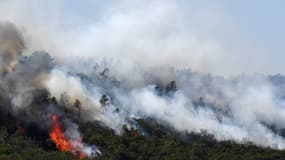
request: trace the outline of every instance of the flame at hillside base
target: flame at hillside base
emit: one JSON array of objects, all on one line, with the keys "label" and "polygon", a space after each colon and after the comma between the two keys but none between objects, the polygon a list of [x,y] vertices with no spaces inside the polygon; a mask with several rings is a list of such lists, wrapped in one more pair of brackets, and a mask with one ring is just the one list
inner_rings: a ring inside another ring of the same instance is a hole
[{"label": "flame at hillside base", "polygon": [[80,159],[86,157],[86,156],[90,157],[94,157],[102,153],[96,148],[98,147],[94,147],[86,146],[83,142],[82,144],[81,139],[68,139],[65,135],[61,127],[61,125],[59,121],[58,120],[58,116],[54,114],[51,116],[52,124],[51,130],[49,134],[49,135],[51,139],[55,144],[57,149],[58,149],[64,152],[70,152],[75,155],[79,157]]}]

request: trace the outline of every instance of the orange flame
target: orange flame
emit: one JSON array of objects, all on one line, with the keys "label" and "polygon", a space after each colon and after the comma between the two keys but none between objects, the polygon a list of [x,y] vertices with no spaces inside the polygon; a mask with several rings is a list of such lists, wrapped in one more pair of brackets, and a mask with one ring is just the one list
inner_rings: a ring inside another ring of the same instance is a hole
[{"label": "orange flame", "polygon": [[58,120],[57,114],[56,116],[55,114],[51,116],[51,119],[53,123],[51,129],[51,133],[50,131],[49,135],[51,139],[55,144],[58,149],[65,152],[70,152],[74,154],[79,156],[80,160],[81,159],[87,156],[85,154],[82,150],[82,146],[81,148],[80,145],[77,145],[81,143],[81,142],[77,140],[70,140],[66,138],[63,131],[62,131],[60,122]]}]

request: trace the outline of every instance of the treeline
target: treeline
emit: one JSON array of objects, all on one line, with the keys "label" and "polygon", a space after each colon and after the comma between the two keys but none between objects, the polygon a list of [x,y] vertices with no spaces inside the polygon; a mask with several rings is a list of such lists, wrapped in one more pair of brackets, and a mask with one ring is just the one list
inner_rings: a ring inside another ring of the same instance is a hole
[{"label": "treeline", "polygon": [[[262,148],[249,144],[237,144],[230,141],[218,142],[214,140],[212,136],[204,132],[202,134],[186,133],[178,133],[173,130],[163,126],[159,125],[152,120],[136,120],[140,129],[130,129],[124,128],[124,133],[120,136],[116,135],[113,130],[104,127],[97,123],[80,123],[80,131],[84,134],[84,141],[90,144],[95,144],[99,147],[103,154],[95,159],[100,160],[280,160],[284,159],[285,155],[284,151],[275,150],[267,148]],[[72,160],[78,159],[71,154],[58,151],[48,137],[48,131],[42,130],[34,124],[20,124],[15,117],[7,113],[0,112],[0,160]]]},{"label": "treeline", "polygon": [[285,158],[285,151],[274,150],[269,148],[261,148],[249,143],[247,144],[240,144],[230,141],[217,142],[213,137],[205,132],[201,134],[187,133],[178,133],[170,129],[157,124],[147,120],[139,120],[138,122],[141,128],[144,132],[142,136],[137,130],[131,130],[125,129],[125,133],[121,136],[115,135],[111,130],[105,129],[93,123],[88,123],[81,125],[81,129],[85,134],[85,141],[96,144],[104,154],[100,157],[96,159],[100,160],[174,160],[280,160]]}]

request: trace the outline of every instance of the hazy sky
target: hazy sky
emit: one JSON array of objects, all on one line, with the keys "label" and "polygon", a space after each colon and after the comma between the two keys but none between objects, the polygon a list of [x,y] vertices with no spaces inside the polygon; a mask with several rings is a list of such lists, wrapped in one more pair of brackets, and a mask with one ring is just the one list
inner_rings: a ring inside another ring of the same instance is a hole
[{"label": "hazy sky", "polygon": [[248,36],[250,38],[257,44],[257,46],[263,49],[267,52],[269,58],[271,58],[267,60],[271,61],[270,65],[276,69],[276,71],[283,72],[284,64],[283,60],[285,59],[285,44],[284,46],[285,38],[285,20],[285,11],[284,9],[285,5],[285,1],[281,0],[275,0],[271,1],[265,0],[252,0],[248,1],[244,0],[236,1],[225,1],[219,2],[226,14],[233,18],[235,22]]},{"label": "hazy sky", "polygon": [[[39,49],[39,45],[45,50],[65,53],[72,43],[79,44],[72,50],[78,54],[86,56],[103,54],[112,57],[123,57],[130,59],[134,57],[145,58],[149,63],[166,64],[182,67],[190,67],[197,71],[212,72],[219,74],[260,73],[285,73],[283,59],[285,59],[284,33],[285,23],[285,1],[279,0],[246,0],[230,1],[226,0],[208,1],[176,0],[106,0],[86,0],[82,1],[74,0],[47,1],[27,0],[1,0],[0,5],[0,19],[12,21],[27,31],[33,38],[37,45],[33,44],[34,48]],[[157,60],[160,55],[168,60],[162,62]],[[39,44],[44,34],[46,44]],[[161,39],[162,35],[168,38]],[[154,46],[155,41],[159,44]],[[139,40],[140,46],[136,44]],[[166,49],[165,46],[171,46]]]},{"label": "hazy sky", "polygon": [[[265,0],[240,0],[236,1],[232,0],[202,1],[185,1],[190,6],[204,7],[202,6],[211,6],[215,7],[221,11],[221,12],[233,20],[231,21],[240,28],[250,38],[263,48],[264,46],[269,47],[271,51],[275,50],[273,54],[281,56],[279,59],[285,58],[285,53],[283,53],[285,48],[284,41],[285,43],[285,11],[284,9],[285,5],[285,1],[281,0],[271,0],[273,1]],[[105,7],[113,1],[107,0],[102,1],[98,0],[86,0],[82,3],[80,3],[76,0],[64,0],[63,7],[68,17],[76,17],[83,22],[88,22],[88,20],[92,19],[97,16],[96,12],[100,11]]]}]

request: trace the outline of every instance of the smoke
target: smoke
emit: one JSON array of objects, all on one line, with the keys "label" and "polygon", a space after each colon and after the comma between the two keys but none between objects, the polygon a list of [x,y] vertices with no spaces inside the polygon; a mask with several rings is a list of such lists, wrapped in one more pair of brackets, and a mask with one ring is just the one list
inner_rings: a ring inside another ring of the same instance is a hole
[{"label": "smoke", "polygon": [[21,55],[25,47],[24,40],[19,30],[11,23],[5,22],[0,22],[0,40],[1,44],[0,49],[1,70],[0,85],[1,96],[0,97],[1,103],[7,111],[15,114],[19,120],[21,120],[26,123],[33,122],[39,125],[43,129],[48,131],[51,125],[51,134],[51,139],[55,141],[57,146],[61,146],[67,143],[68,145],[67,149],[62,149],[62,151],[69,151],[76,155],[78,151],[81,154],[78,156],[82,158],[86,156],[93,157],[102,154],[95,145],[90,146],[81,142],[81,136],[75,124],[71,122],[66,117],[64,125],[67,128],[63,131],[56,118],[52,122],[56,124],[51,124],[48,118],[51,114],[63,114],[59,107],[57,106],[56,101],[52,101],[49,96],[49,94],[44,84],[48,80],[50,73],[56,65],[48,53],[41,51],[35,52],[28,56]]},{"label": "smoke", "polygon": [[[285,126],[284,93],[283,88],[285,81],[283,76],[267,76],[260,74],[252,74],[236,76],[228,76],[232,73],[246,72],[249,65],[243,62],[248,52],[255,51],[247,46],[238,47],[225,42],[227,38],[210,33],[230,32],[221,29],[218,22],[222,22],[228,25],[223,18],[217,18],[218,13],[213,9],[198,11],[193,10],[192,16],[188,16],[187,8],[183,8],[184,0],[177,3],[173,1],[160,1],[152,2],[148,5],[141,1],[125,1],[121,4],[113,2],[99,17],[95,24],[89,24],[64,30],[59,27],[61,22],[55,21],[62,16],[53,14],[51,24],[46,26],[35,21],[36,17],[31,16],[29,6],[25,5],[21,10],[33,20],[28,24],[20,20],[22,15],[16,14],[10,14],[9,20],[14,23],[24,28],[25,32],[19,32],[12,23],[4,23],[0,25],[1,57],[1,99],[5,99],[9,104],[13,113],[20,115],[24,113],[29,116],[28,120],[43,122],[45,127],[50,126],[49,114],[70,115],[84,121],[97,121],[113,129],[120,134],[124,125],[136,125],[132,123],[133,117],[144,118],[153,118],[159,123],[174,128],[178,131],[200,133],[206,131],[211,134],[218,140],[233,140],[239,143],[251,142],[259,146],[285,149],[285,140],[281,133]],[[76,127],[69,123],[65,123],[67,129],[65,133],[71,137],[81,137]],[[7,12],[14,3],[6,1],[0,3]],[[212,19],[219,20],[209,24],[211,29],[204,28],[211,17],[211,13],[215,13]],[[57,3],[53,1],[45,8],[48,12]],[[238,57],[228,55],[230,51],[243,53]],[[258,62],[250,71],[254,72],[260,66]],[[52,96],[59,102],[53,104],[49,101]],[[39,49],[50,51],[48,53],[42,51],[32,52]],[[49,97],[42,100],[37,101],[38,97]],[[21,34],[25,34],[25,43]],[[240,43],[239,39],[231,43]],[[227,76],[215,76],[222,73]]]},{"label": "smoke", "polygon": [[[138,72],[144,76],[145,86],[139,84],[135,86],[136,82],[129,83],[132,79],[130,76],[128,81],[119,81],[119,85],[116,84],[112,76],[112,71],[108,74],[109,78],[102,80],[102,75],[94,69],[91,73],[73,73],[69,79],[76,79],[77,86],[64,79],[57,81],[69,82],[64,85],[65,89],[60,88],[68,94],[68,89],[72,88],[77,89],[78,84],[81,89],[79,93],[84,101],[83,104],[87,119],[99,121],[114,129],[119,133],[123,125],[127,124],[131,125],[128,120],[135,116],[141,118],[154,118],[160,123],[173,127],[179,131],[184,132],[193,132],[200,133],[206,130],[208,133],[213,134],[216,139],[221,140],[233,140],[240,143],[244,143],[251,142],[260,146],[284,149],[284,139],[280,133],[284,127],[284,104],[283,95],[276,91],[279,85],[273,84],[269,77],[262,75],[246,75],[230,78],[225,78],[217,76],[206,75],[188,70],[165,69],[163,73],[156,72],[154,69],[152,73]],[[50,85],[50,81],[47,81],[47,87],[52,95],[56,95],[58,91],[54,85]],[[99,103],[103,94],[107,94],[109,103],[106,107]],[[170,87],[172,83],[166,84],[166,79],[175,80],[177,87]],[[54,71],[50,77],[61,77],[56,74],[59,71]],[[164,75],[168,73],[168,78]],[[73,91],[69,91],[72,96]],[[279,77],[280,80],[285,79]],[[65,78],[69,76],[65,75]]]},{"label": "smoke", "polygon": [[0,23],[0,55],[1,53],[0,60],[0,73],[1,75],[12,70],[15,64],[18,54],[20,54],[23,50],[25,48],[22,35],[21,34],[12,23],[5,22],[7,23]]},{"label": "smoke", "polygon": [[96,147],[96,146],[91,147],[86,144],[82,143],[82,139],[80,134],[74,125],[69,125],[69,129],[68,127],[65,132],[62,131],[60,122],[58,120],[58,116],[56,115],[52,115],[51,118],[53,122],[52,127],[50,134],[51,139],[55,142],[57,148],[61,150],[62,151],[68,151],[76,155],[77,153],[80,159],[81,159],[87,156],[90,157],[94,157],[101,154],[101,153]]},{"label": "smoke", "polygon": [[[53,0],[46,2],[39,2],[26,0],[22,1],[13,0],[11,1],[4,1],[0,3],[2,10],[0,13],[2,20],[10,21],[23,29],[27,39],[27,55],[32,53],[36,50],[44,50],[50,53],[60,63],[65,63],[66,59],[73,57],[92,58],[99,60],[105,58],[117,60],[121,61],[125,68],[130,68],[134,67],[138,64],[143,64],[147,67],[173,66],[177,68],[189,68],[204,73],[211,73],[228,76],[243,73],[270,73],[272,70],[267,62],[267,57],[265,53],[251,41],[251,37],[244,35],[242,30],[224,13],[222,8],[212,3],[202,4],[198,2],[190,2],[183,0],[173,1],[169,0],[147,1],[135,0],[137,1],[124,0],[120,3],[116,1],[112,0],[102,2],[96,1],[88,1],[84,3],[60,1]],[[256,60],[249,63],[247,58]]]}]

